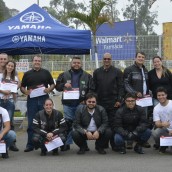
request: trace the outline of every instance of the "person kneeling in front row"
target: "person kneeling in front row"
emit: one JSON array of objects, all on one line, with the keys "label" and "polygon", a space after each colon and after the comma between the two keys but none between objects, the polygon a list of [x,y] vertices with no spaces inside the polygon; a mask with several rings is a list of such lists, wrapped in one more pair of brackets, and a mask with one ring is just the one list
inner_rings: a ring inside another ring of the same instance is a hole
[{"label": "person kneeling in front row", "polygon": [[151,130],[147,127],[149,127],[149,124],[146,118],[145,112],[144,108],[141,107],[136,105],[136,96],[130,93],[128,93],[125,97],[125,104],[118,109],[115,115],[113,123],[114,125],[114,130],[115,134],[114,138],[115,144],[118,148],[118,151],[122,154],[126,154],[125,141],[136,141],[136,145],[134,146],[134,150],[135,152],[140,154],[144,154],[144,152],[142,149],[143,145],[147,142],[151,135]]},{"label": "person kneeling in front row", "polygon": [[104,148],[107,144],[112,134],[110,128],[108,128],[108,118],[105,110],[103,107],[96,104],[97,100],[97,96],[93,93],[88,93],[86,96],[86,105],[80,106],[76,111],[76,119],[74,122],[74,129],[72,132],[72,137],[75,143],[80,149],[77,153],[78,154],[84,154],[86,150],[87,152],[89,149],[87,145],[87,140],[96,140],[95,144],[95,148],[98,152],[100,154],[106,154]]},{"label": "person kneeling in front row", "polygon": [[[34,134],[32,139],[35,147],[35,149],[41,148],[41,156],[45,156],[47,152],[47,150],[45,146],[45,142],[53,140],[54,137],[60,137],[63,143],[66,141],[66,136],[67,126],[62,114],[60,111],[53,109],[54,104],[53,103],[52,99],[49,98],[45,100],[44,106],[44,110],[42,110],[38,112],[33,120],[33,126]],[[58,155],[58,148],[57,148],[53,150],[53,155]]]},{"label": "person kneeling in front row", "polygon": [[11,128],[10,124],[10,120],[9,115],[6,109],[5,109],[1,107],[0,108],[0,142],[3,142],[3,140],[6,144],[6,153],[2,153],[2,158],[6,159],[9,158],[8,151],[8,149],[12,144],[15,140],[16,139],[16,135],[14,131],[9,129]]}]

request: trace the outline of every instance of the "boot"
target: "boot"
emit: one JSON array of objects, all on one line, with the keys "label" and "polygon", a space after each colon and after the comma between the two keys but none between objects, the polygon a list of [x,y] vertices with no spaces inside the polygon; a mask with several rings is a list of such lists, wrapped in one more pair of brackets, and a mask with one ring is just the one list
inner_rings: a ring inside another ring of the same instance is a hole
[{"label": "boot", "polygon": [[6,149],[6,153],[2,153],[2,158],[4,159],[8,159],[9,158],[8,151]]},{"label": "boot", "polygon": [[144,154],[144,151],[142,150],[142,146],[137,143],[134,147],[134,151],[139,154]]},{"label": "boot", "polygon": [[53,150],[52,155],[55,155],[53,156],[58,155],[58,148],[57,148]]},{"label": "boot", "polygon": [[46,156],[47,152],[47,150],[45,149],[41,149],[41,153],[40,156]]},{"label": "boot", "polygon": [[60,147],[61,149],[61,151],[65,151],[70,150],[70,145],[64,145]]},{"label": "boot", "polygon": [[17,141],[14,141],[9,148],[9,150],[14,151],[19,151],[19,149],[17,147],[15,142]]}]

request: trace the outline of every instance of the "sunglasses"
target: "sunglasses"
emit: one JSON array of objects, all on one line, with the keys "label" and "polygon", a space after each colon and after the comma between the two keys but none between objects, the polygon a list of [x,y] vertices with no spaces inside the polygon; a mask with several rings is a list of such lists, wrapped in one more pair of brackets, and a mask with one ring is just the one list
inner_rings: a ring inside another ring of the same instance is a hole
[{"label": "sunglasses", "polygon": [[110,58],[103,58],[103,60],[111,61],[110,60],[112,59]]},{"label": "sunglasses", "polygon": [[96,103],[96,101],[86,101],[89,103]]}]

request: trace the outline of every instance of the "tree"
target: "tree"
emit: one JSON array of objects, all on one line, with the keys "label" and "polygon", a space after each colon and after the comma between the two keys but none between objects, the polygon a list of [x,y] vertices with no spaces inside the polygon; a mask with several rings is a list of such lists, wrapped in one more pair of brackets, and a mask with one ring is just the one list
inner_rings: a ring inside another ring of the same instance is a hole
[{"label": "tree", "polygon": [[89,14],[87,14],[76,11],[71,12],[69,15],[70,18],[74,18],[78,19],[87,25],[90,29],[92,33],[93,37],[94,52],[95,56],[96,63],[96,67],[98,67],[97,47],[96,44],[96,32],[99,27],[104,23],[107,22],[111,24],[113,23],[111,21],[109,15],[102,13],[101,14],[102,9],[106,6],[106,3],[104,1],[100,0],[91,0],[91,5],[90,9]]},{"label": "tree", "polygon": [[46,7],[47,11],[56,18],[60,21],[66,25],[73,27],[77,27],[76,28],[81,24],[80,22],[76,20],[70,19],[67,17],[69,12],[72,11],[76,10],[79,11],[85,11],[86,9],[86,8],[83,3],[75,3],[75,1],[73,0],[51,0],[50,3],[50,7]]},{"label": "tree", "polygon": [[110,19],[114,22],[115,20],[115,22],[120,21],[119,17],[117,16],[119,16],[119,12],[116,8],[117,0],[104,0],[107,5],[106,6],[103,11],[103,12],[107,14],[112,18]]},{"label": "tree", "polygon": [[3,1],[4,0],[0,0],[0,22],[1,22],[9,18],[10,18],[9,9],[8,9]]},{"label": "tree", "polygon": [[[158,1],[156,0],[148,0],[149,8],[151,8],[154,2]],[[169,0],[171,1],[172,1],[172,0]]]},{"label": "tree", "polygon": [[158,21],[156,20],[157,16],[157,11],[153,12],[150,12],[149,7],[149,0],[127,0],[131,3],[126,7],[125,11],[123,8],[123,14],[124,18],[128,20],[134,19],[135,21],[136,27],[136,31],[137,35],[142,35],[155,34],[153,30],[153,26],[156,25],[158,25]]}]

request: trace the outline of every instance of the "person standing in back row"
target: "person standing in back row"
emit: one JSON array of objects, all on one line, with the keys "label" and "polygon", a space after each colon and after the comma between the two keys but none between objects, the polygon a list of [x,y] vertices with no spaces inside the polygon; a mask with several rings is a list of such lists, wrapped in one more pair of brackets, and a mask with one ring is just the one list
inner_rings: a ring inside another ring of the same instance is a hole
[{"label": "person standing in back row", "polygon": [[[42,62],[41,56],[37,55],[35,57],[34,55],[32,66],[33,64],[33,69],[30,70],[25,73],[22,80],[21,85],[21,92],[26,95],[27,95],[27,107],[28,127],[27,131],[28,135],[28,139],[26,147],[27,148],[23,151],[25,152],[29,152],[33,150],[34,148],[33,141],[32,143],[33,132],[32,123],[36,113],[41,110],[43,110],[43,106],[45,101],[49,96],[48,94],[53,90],[55,86],[54,83],[53,79],[49,71],[40,67]],[[39,89],[41,91],[37,92],[35,92]]]},{"label": "person standing in back row", "polygon": [[[117,109],[120,107],[124,95],[123,76],[122,71],[119,69],[113,66],[112,65],[112,55],[109,53],[105,53],[103,57],[103,66],[95,70],[93,74],[93,79],[95,86],[95,92],[96,92],[98,97],[97,102],[97,104],[103,106],[107,112],[109,124],[112,129],[113,123],[112,125],[113,118]],[[115,150],[114,140],[113,139],[113,135],[110,141],[112,149]]]},{"label": "person standing in back row", "polygon": [[[70,149],[70,144],[72,144],[72,139],[71,134],[72,128],[72,124],[75,118],[75,112],[78,106],[78,105],[86,103],[85,102],[85,97],[87,93],[94,89],[93,81],[92,80],[92,76],[86,72],[82,69],[82,65],[81,58],[79,57],[73,57],[72,61],[71,62],[71,69],[65,72],[61,73],[57,79],[56,83],[56,87],[57,91],[63,91],[62,104],[63,104],[64,114],[65,119],[68,126],[68,135],[66,143],[61,149],[61,151],[66,151]],[[71,96],[65,99],[64,94],[66,93],[70,93],[67,91],[73,91],[73,93],[74,97],[72,99]]]}]

